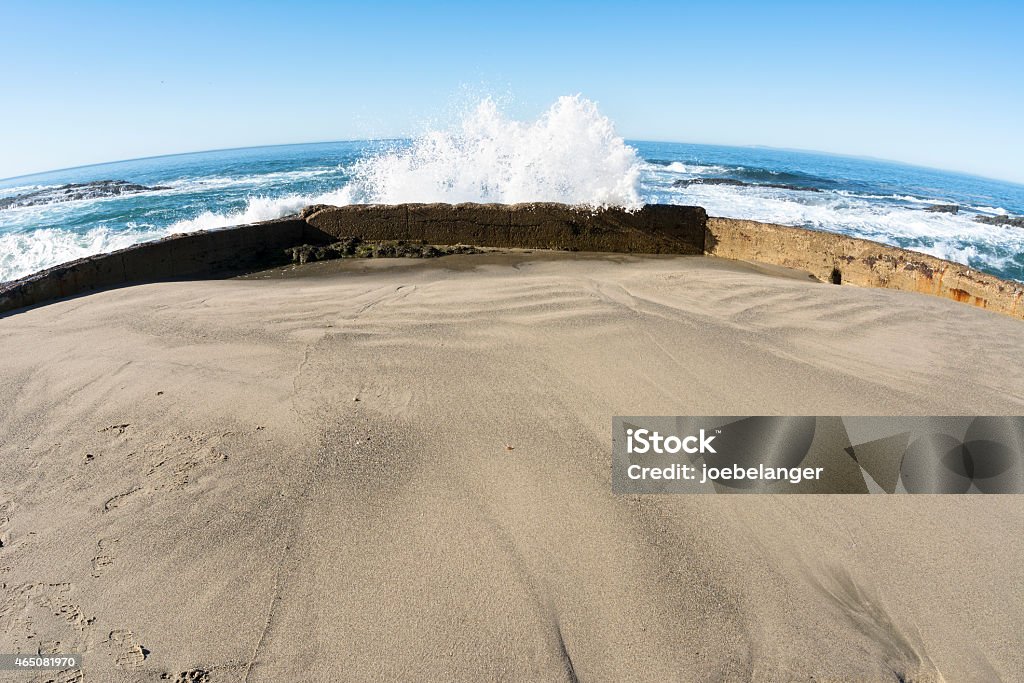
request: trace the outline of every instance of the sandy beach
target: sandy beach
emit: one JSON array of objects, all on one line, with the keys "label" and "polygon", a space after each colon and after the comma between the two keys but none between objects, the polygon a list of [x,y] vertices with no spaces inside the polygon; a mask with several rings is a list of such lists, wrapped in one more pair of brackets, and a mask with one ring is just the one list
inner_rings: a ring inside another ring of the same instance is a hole
[{"label": "sandy beach", "polygon": [[[815,283],[804,273],[710,258],[508,252],[427,260],[388,259],[317,263],[233,279],[150,284],[110,290],[0,317],[0,651],[85,652],[85,681],[489,680],[1024,681],[1024,502],[1020,496],[614,496],[610,484],[610,422],[613,415],[1020,415],[1024,409],[1024,322],[933,296]],[[49,680],[8,672],[0,680]]]}]

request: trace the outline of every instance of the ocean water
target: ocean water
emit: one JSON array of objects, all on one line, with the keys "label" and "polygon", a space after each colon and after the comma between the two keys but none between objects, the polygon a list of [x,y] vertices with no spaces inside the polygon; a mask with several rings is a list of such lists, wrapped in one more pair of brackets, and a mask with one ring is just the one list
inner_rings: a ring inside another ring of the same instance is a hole
[{"label": "ocean water", "polygon": [[[335,142],[213,151],[102,164],[0,181],[0,200],[73,183],[118,180],[159,188],[121,196],[96,196],[0,209],[0,281],[14,279],[56,264],[180,232],[209,229],[283,216],[312,203],[489,202],[558,201],[581,205],[639,207],[646,203],[696,204],[705,207],[711,215],[744,218],[829,231],[866,238],[959,262],[1001,277],[1024,281],[1024,228],[978,223],[977,216],[1024,215],[1024,185],[880,161],[774,149],[623,140],[594,104],[580,97],[563,97],[533,122],[509,119],[488,99],[449,129],[428,131],[409,140]],[[928,212],[927,206],[954,203],[958,214]]]}]

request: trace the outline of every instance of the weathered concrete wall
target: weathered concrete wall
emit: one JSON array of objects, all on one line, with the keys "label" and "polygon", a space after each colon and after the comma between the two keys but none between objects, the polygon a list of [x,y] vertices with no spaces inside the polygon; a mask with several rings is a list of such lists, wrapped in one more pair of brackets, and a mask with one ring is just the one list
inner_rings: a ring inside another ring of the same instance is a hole
[{"label": "weathered concrete wall", "polygon": [[89,257],[50,268],[17,281],[0,285],[0,313],[92,291],[124,285],[231,273],[283,261],[284,249],[304,241],[308,227],[304,221],[291,217],[284,219],[226,229],[183,234],[133,246],[107,254]]},{"label": "weathered concrete wall", "polygon": [[807,271],[822,281],[902,290],[936,295],[1024,319],[1024,284],[1006,281],[959,264],[865,240],[829,233],[734,219],[708,218],[705,248],[707,254],[730,259],[768,263]]},{"label": "weathered concrete wall", "polygon": [[651,205],[633,213],[615,209],[596,212],[557,204],[486,205],[409,204],[393,206],[308,207],[300,216],[226,229],[180,235],[65,264],[0,287],[0,313],[100,289],[138,283],[186,278],[217,277],[276,265],[286,260],[284,249],[302,244],[329,243],[348,236],[369,240],[422,240],[435,244],[470,244],[481,246],[663,254],[708,254],[724,258],[769,263],[807,271],[822,281],[905,290],[941,296],[1024,319],[1024,284],[1004,281],[955,263],[842,235],[733,219],[709,218],[701,207]]},{"label": "weathered concrete wall", "polygon": [[632,213],[619,209],[597,211],[550,203],[510,205],[486,204],[419,204],[350,206],[340,207],[310,206],[301,214],[310,225],[334,239],[357,236],[367,240],[423,240],[436,244],[471,244],[476,246],[560,249],[587,251],[687,254],[703,254],[706,213],[701,207],[651,205]]}]

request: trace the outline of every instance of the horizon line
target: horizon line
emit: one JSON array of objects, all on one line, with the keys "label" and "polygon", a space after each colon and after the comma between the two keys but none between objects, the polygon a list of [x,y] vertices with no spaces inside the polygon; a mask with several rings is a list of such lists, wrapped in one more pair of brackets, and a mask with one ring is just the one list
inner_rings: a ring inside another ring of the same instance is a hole
[{"label": "horizon line", "polygon": [[[701,142],[686,142],[675,140],[643,139],[632,139],[623,137],[625,143],[645,143],[676,144],[713,147],[729,147],[745,149],[762,149],[776,151],[827,156],[883,163],[962,176],[992,182],[1002,183],[1024,188],[1024,181],[1017,181],[948,168],[944,168],[888,158],[795,147],[778,147],[756,144],[725,144]],[[393,137],[364,138],[250,145],[166,153],[76,165],[21,174],[0,179],[0,183],[37,176],[102,166],[165,158],[252,149],[366,142],[382,142],[411,141],[413,137]]]}]

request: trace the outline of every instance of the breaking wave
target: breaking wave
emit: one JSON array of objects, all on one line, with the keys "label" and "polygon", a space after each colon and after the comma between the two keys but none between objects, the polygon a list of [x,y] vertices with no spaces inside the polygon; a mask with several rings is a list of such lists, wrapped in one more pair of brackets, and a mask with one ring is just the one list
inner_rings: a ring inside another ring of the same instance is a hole
[{"label": "breaking wave", "polygon": [[102,226],[82,232],[59,228],[43,228],[30,232],[0,234],[0,282],[17,279],[50,267],[96,254],[109,252],[128,247],[139,242],[154,239],[168,235],[172,231],[134,228],[127,230],[115,230]]},{"label": "breaking wave", "polygon": [[596,207],[616,206],[635,209],[642,205],[639,183],[641,161],[636,151],[617,135],[611,121],[599,112],[595,103],[578,95],[561,97],[534,122],[515,121],[502,114],[492,99],[485,99],[452,131],[431,131],[415,139],[410,147],[361,160],[354,169],[353,196],[368,203],[449,202],[511,203],[545,201]]},{"label": "breaking wave", "polygon": [[361,158],[347,168],[350,180],[339,189],[313,193],[250,197],[243,209],[219,212],[209,211],[171,225],[172,233],[209,229],[282,217],[313,204],[394,204],[414,202],[481,203],[558,202],[595,208],[615,206],[633,210],[643,206],[640,187],[642,161],[635,149],[618,136],[611,121],[600,113],[595,103],[578,95],[561,97],[534,122],[519,121],[506,117],[491,98],[484,99],[451,130],[431,130],[407,144]]},{"label": "breaking wave", "polygon": [[345,205],[352,203],[350,189],[346,187],[336,191],[317,194],[291,194],[281,197],[256,196],[248,199],[244,208],[225,212],[204,211],[194,218],[180,220],[172,224],[168,230],[172,233],[191,232],[252,223],[269,220],[297,213],[307,206],[318,204]]}]

